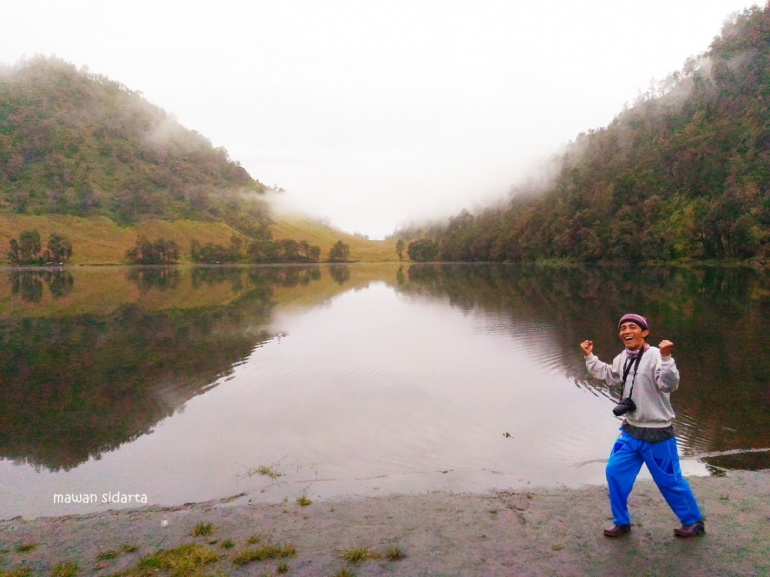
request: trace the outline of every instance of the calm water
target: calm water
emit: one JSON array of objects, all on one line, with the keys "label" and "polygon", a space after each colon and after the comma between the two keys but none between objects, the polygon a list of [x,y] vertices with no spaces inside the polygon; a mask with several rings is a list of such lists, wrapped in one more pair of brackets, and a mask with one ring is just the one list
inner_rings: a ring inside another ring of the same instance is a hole
[{"label": "calm water", "polygon": [[[696,475],[721,474],[733,468],[770,468],[770,276],[749,269],[599,268],[558,269],[508,266],[433,266],[357,265],[328,267],[179,268],[82,268],[53,272],[0,270],[0,518],[89,512],[117,506],[100,502],[104,493],[146,494],[149,503],[171,505],[248,493],[240,500],[275,501],[307,494],[311,499],[433,490],[470,491],[604,482],[604,463],[620,422],[612,414],[613,394],[587,376],[577,343],[591,337],[599,356],[608,361],[622,348],[614,330],[620,314],[633,309],[649,316],[653,341],[672,339],[683,385],[672,396],[685,472]],[[54,494],[97,494],[97,504],[54,504]],[[261,465],[281,475],[273,478],[255,473]]]}]

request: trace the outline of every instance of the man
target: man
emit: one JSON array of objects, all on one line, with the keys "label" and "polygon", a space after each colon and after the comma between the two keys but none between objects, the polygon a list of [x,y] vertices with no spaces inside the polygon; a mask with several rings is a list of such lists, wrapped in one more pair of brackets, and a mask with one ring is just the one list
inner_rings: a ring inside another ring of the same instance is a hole
[{"label": "man", "polygon": [[682,477],[672,423],[674,415],[668,396],[679,386],[679,374],[671,354],[673,343],[667,340],[660,341],[659,348],[649,346],[645,341],[649,333],[649,326],[646,318],[636,314],[626,314],[618,321],[619,336],[626,348],[609,365],[601,361],[593,354],[593,341],[587,340],[580,345],[585,357],[587,369],[592,376],[609,384],[622,386],[622,400],[613,411],[618,416],[625,414],[620,434],[612,450],[606,470],[614,526],[603,531],[606,537],[618,537],[630,531],[631,525],[627,505],[627,500],[642,464],[646,464],[655,482],[670,507],[683,524],[674,530],[676,536],[688,538],[705,532],[704,522],[694,497],[686,480]]}]

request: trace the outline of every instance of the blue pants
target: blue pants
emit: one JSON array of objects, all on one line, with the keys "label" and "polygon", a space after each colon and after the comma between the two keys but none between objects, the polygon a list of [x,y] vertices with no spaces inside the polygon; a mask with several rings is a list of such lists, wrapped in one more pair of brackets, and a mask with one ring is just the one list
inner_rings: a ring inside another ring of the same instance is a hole
[{"label": "blue pants", "polygon": [[616,525],[629,525],[630,521],[627,504],[627,500],[642,464],[646,464],[654,480],[666,501],[684,526],[700,521],[702,517],[688,483],[682,476],[677,451],[675,438],[655,443],[651,443],[637,439],[622,431],[612,450],[606,469],[613,520]]}]

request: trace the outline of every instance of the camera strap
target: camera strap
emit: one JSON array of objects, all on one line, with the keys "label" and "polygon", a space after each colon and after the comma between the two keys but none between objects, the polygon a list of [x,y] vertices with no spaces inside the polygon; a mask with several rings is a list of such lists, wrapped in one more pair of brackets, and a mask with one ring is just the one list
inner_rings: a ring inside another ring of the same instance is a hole
[{"label": "camera strap", "polygon": [[635,358],[627,357],[623,370],[622,386],[622,390],[624,393],[627,379],[633,365],[634,368],[634,374],[632,380],[631,388],[629,392],[628,398],[631,398],[633,392],[633,388],[640,361],[644,352],[644,346],[639,350],[639,354]]}]

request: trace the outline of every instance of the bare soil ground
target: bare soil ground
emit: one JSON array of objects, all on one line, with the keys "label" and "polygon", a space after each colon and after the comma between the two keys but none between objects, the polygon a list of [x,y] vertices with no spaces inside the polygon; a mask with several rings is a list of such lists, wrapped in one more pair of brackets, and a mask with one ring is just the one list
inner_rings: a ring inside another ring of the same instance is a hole
[{"label": "bare soil ground", "polygon": [[[79,575],[108,575],[137,569],[139,560],[158,551],[194,542],[216,553],[218,560],[190,569],[179,568],[176,574],[275,575],[283,562],[285,574],[298,576],[451,575],[549,575],[570,576],[599,575],[770,575],[770,472],[736,472],[727,477],[694,478],[689,480],[706,518],[707,534],[685,541],[672,536],[677,522],[652,482],[638,482],[629,502],[635,524],[631,533],[615,540],[604,538],[600,530],[611,522],[605,487],[468,494],[437,493],[317,502],[303,506],[295,502],[249,505],[248,496],[170,508],[150,507],[59,518],[15,519],[0,521],[0,576],[28,567],[31,575],[50,575],[57,563],[77,563]],[[257,560],[240,566],[232,563],[237,553],[267,545],[293,545],[297,555],[283,559]],[[358,548],[378,556],[358,563],[342,560],[340,554]],[[192,532],[198,523],[213,525],[211,535],[193,537]],[[406,557],[390,561],[384,554],[395,547]],[[18,551],[22,545],[36,545],[31,551]],[[120,551],[123,545],[136,546],[136,551]],[[108,551],[118,552],[113,559],[103,559]],[[256,536],[260,542],[249,544],[248,538]],[[151,574],[165,575],[163,567]],[[222,547],[229,539],[234,547]]]}]

